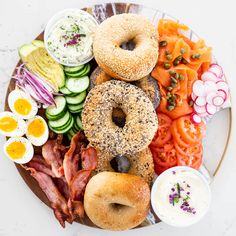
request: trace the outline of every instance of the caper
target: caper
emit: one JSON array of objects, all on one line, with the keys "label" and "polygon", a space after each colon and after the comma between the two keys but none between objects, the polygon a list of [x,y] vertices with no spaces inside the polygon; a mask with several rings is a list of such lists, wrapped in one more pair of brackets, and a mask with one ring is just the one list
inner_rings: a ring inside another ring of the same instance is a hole
[{"label": "caper", "polygon": [[176,107],[172,105],[168,105],[167,108],[168,111],[170,111],[174,109]]},{"label": "caper", "polygon": [[172,88],[174,88],[178,85],[177,84],[172,82],[171,85]]},{"label": "caper", "polygon": [[166,49],[165,54],[166,56],[170,54],[171,53],[167,50]]},{"label": "caper", "polygon": [[187,51],[186,50],[185,48],[181,48],[180,51],[181,54],[183,54]]},{"label": "caper", "polygon": [[183,57],[181,62],[184,64],[187,64],[189,62],[185,59]]},{"label": "caper", "polygon": [[164,68],[166,69],[170,69],[171,65],[168,63],[164,63]]},{"label": "caper", "polygon": [[160,41],[159,44],[160,47],[164,47],[167,46],[167,41],[163,40],[164,41]]},{"label": "caper", "polygon": [[184,80],[184,76],[181,74],[179,74],[179,79],[180,81]]},{"label": "caper", "polygon": [[190,107],[191,106],[195,105],[194,104],[194,103],[191,99],[189,102]]},{"label": "caper", "polygon": [[198,59],[202,56],[200,54],[196,53],[197,54],[192,54],[191,57],[193,59]]},{"label": "caper", "polygon": [[173,88],[174,87],[168,86],[167,89],[169,91],[171,91]]},{"label": "caper", "polygon": [[175,77],[176,80],[180,79],[179,78],[179,74],[177,72],[174,77]]},{"label": "caper", "polygon": [[171,97],[172,96],[170,92],[167,92],[167,97]]},{"label": "caper", "polygon": [[173,63],[176,67],[180,62],[182,59],[182,55],[181,55],[177,57],[176,57],[174,61],[173,62]]},{"label": "caper", "polygon": [[172,77],[173,76],[177,73],[173,70],[170,70],[169,73]]},{"label": "caper", "polygon": [[172,77],[171,78],[171,82],[173,83],[177,83],[177,82],[176,78]]},{"label": "caper", "polygon": [[171,60],[172,59],[172,55],[171,54],[167,54],[166,57],[167,60]]}]

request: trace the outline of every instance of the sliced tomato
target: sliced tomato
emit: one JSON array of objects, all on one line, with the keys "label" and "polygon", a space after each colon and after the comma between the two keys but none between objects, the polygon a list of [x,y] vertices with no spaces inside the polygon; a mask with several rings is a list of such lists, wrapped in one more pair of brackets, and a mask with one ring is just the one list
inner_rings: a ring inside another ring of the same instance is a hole
[{"label": "sliced tomato", "polygon": [[177,165],[180,166],[187,166],[191,167],[195,169],[199,169],[200,165],[201,167],[202,161],[202,153],[199,153],[191,155],[185,155],[179,154],[178,152],[176,153],[177,157]]},{"label": "sliced tomato", "polygon": [[202,121],[200,124],[194,124],[191,120],[189,114],[188,116],[184,116],[177,119],[176,121],[177,129],[182,138],[185,143],[194,144],[198,144],[201,140],[204,135],[205,131],[205,125]]},{"label": "sliced tomato", "polygon": [[189,145],[189,143],[187,143],[184,141],[177,128],[177,125],[176,120],[172,122],[171,129],[171,133],[175,142],[177,142],[180,146],[184,147],[188,147]]},{"label": "sliced tomato", "polygon": [[174,146],[177,152],[181,155],[188,155],[186,156],[197,154],[202,154],[203,151],[202,144],[200,143],[196,145],[191,145],[187,147],[184,147],[180,145],[176,142],[174,140]]},{"label": "sliced tomato", "polygon": [[168,143],[161,148],[150,148],[153,155],[153,156],[155,171],[158,174],[160,174],[167,169],[177,165],[177,160],[176,151],[174,148],[173,144]]},{"label": "sliced tomato", "polygon": [[161,147],[171,139],[171,133],[170,128],[172,121],[168,116],[162,113],[158,113],[157,115],[158,119],[158,129],[155,135],[151,144],[152,146]]}]

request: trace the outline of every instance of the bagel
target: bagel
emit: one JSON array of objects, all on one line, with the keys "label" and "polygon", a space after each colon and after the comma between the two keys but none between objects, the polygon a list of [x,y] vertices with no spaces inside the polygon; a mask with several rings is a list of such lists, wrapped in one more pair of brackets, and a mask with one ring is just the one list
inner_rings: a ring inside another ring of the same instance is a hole
[{"label": "bagel", "polygon": [[[135,14],[128,14],[124,13],[124,14],[115,15],[108,18],[100,24],[95,32],[93,44],[93,50],[95,59],[100,67],[108,74],[112,77],[129,82],[138,80],[148,75],[152,70],[157,62],[158,56],[158,32],[151,22],[142,16]],[[122,48],[122,45],[131,41],[134,45],[133,50],[126,50]]]},{"label": "bagel", "polygon": [[[118,169],[119,162],[118,164],[117,158],[121,158],[123,157],[119,155],[115,157],[111,154],[107,152],[102,152],[97,149],[97,155],[98,161],[97,166],[94,172],[97,173],[105,171],[120,172],[124,172],[130,174],[139,176],[143,178],[145,182],[147,182],[150,186],[154,176],[154,167],[153,160],[151,152],[149,148],[145,149],[132,155],[127,155],[123,158],[127,158],[128,164],[120,164],[122,166],[123,170],[119,170]],[[123,165],[128,165],[127,171],[123,169],[127,169]],[[113,163],[113,159],[114,161],[115,159],[114,164]]]},{"label": "bagel", "polygon": [[87,215],[94,224],[101,228],[109,230],[127,230],[136,227],[144,221],[148,212],[150,204],[150,190],[148,184],[140,177],[128,174],[109,172],[101,172],[91,178],[86,187],[84,197],[84,208]]},{"label": "bagel", "polygon": [[[158,127],[158,122],[155,110],[151,102],[144,92],[136,86],[117,80],[111,80],[94,87],[87,95],[82,113],[82,123],[85,134],[91,145],[102,151],[107,151],[114,155],[119,155],[136,153],[148,147],[154,136]],[[116,125],[112,120],[112,112],[114,107],[120,107],[126,115],[124,128],[122,128]]]},{"label": "bagel", "polygon": [[[154,79],[149,75],[139,80],[131,82],[134,85],[142,89],[147,95],[152,102],[156,110],[160,102],[160,93],[158,85],[156,80]],[[89,88],[90,90],[95,86],[103,83],[112,79],[114,79],[112,77],[107,74],[99,67],[97,67],[92,73],[90,77],[90,84]]]}]

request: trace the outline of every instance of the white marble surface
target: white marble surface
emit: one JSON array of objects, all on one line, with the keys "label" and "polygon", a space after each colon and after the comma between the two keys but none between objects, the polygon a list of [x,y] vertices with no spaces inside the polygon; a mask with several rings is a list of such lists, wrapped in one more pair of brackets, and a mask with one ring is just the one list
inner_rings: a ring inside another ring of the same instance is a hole
[{"label": "white marble surface", "polygon": [[[32,194],[17,172],[12,162],[8,160],[0,148],[0,236],[28,236],[32,235],[37,236],[42,235],[47,236],[51,235],[64,236],[110,235],[112,233],[93,229],[77,224],[69,225],[63,230],[54,218],[52,212]],[[214,53],[220,63],[224,68],[231,87],[233,105],[235,104],[236,86],[236,32],[235,27],[236,17],[234,0],[198,0],[194,1],[184,0],[162,0],[144,1],[134,1],[132,2],[142,3],[148,6],[162,10],[178,18],[183,22],[190,26],[214,48]],[[17,50],[18,46],[31,40],[44,28],[45,24],[51,15],[64,8],[75,7],[82,7],[102,1],[55,0],[1,0],[0,17],[0,100],[1,111],[3,109],[4,98],[11,73],[18,59]],[[236,144],[235,127],[233,124],[233,132],[227,154],[222,166],[212,185],[213,199],[210,211],[202,221],[195,225],[188,228],[173,228],[162,223],[155,226],[132,231],[112,234],[117,235],[184,235],[197,236],[201,235],[230,236],[236,235],[236,187],[235,183],[236,177],[236,163],[235,148]],[[4,138],[0,136],[0,147],[4,143]]]}]

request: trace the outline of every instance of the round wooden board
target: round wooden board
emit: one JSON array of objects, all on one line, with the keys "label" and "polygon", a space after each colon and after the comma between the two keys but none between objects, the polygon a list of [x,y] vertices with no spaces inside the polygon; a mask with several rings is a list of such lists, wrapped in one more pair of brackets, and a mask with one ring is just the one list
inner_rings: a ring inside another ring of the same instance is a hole
[{"label": "round wooden board", "polygon": [[[97,20],[100,23],[107,18],[115,14],[128,13],[135,13],[143,15],[150,19],[156,26],[158,21],[161,18],[173,18],[160,11],[142,6],[142,5],[122,3],[109,3],[105,4],[100,4],[90,7],[82,9],[85,10],[94,16]],[[231,109],[226,109],[228,110],[221,115],[223,120],[228,119],[223,125],[223,127],[227,134],[224,138],[224,145],[218,156],[217,162],[213,164],[211,163],[207,165],[207,169],[211,169],[211,175],[214,176],[219,169],[225,154],[229,140],[231,128],[231,123],[232,119],[231,114]],[[19,165],[15,164],[17,169],[27,185],[38,198],[48,206],[50,207],[50,203],[44,193],[40,188],[38,184],[34,178],[30,175],[31,174]],[[8,94],[15,88],[15,81],[11,78],[6,95],[5,104],[5,110],[10,111],[7,101]],[[77,221],[80,223],[84,224],[88,226],[96,227],[89,219],[87,216],[83,221]],[[159,219],[155,217],[151,222],[142,224],[141,226],[145,226],[151,224],[158,223]],[[41,148],[35,148],[35,154],[41,154]],[[43,32],[35,38],[37,39],[43,40]],[[92,62],[92,71],[97,65],[94,59]],[[44,116],[44,110],[39,110],[40,115]],[[190,30],[190,38],[194,37],[194,33]],[[16,66],[20,65],[20,60]],[[15,68],[13,75],[15,74],[16,70]]]}]

